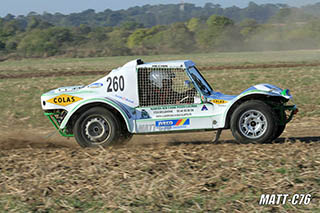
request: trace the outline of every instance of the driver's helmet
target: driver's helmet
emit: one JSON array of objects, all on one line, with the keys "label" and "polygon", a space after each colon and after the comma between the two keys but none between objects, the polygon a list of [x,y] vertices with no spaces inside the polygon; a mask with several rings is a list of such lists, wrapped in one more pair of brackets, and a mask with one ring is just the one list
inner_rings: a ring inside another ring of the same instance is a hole
[{"label": "driver's helmet", "polygon": [[163,85],[163,80],[173,80],[171,79],[175,78],[175,74],[171,71],[163,70],[164,71],[159,70],[155,70],[151,72],[149,76],[149,79],[152,85],[156,86],[157,88],[162,89]]}]

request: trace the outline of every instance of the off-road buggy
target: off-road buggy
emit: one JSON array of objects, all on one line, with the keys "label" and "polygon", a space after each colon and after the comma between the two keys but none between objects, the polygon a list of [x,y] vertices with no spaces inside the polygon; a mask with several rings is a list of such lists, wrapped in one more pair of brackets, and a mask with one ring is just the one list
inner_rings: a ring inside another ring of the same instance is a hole
[{"label": "off-road buggy", "polygon": [[63,87],[47,92],[41,96],[41,105],[47,116],[62,136],[70,137],[74,136],[76,140],[82,147],[103,146],[128,141],[135,134],[162,133],[184,131],[208,131],[216,130],[217,134],[213,141],[217,141],[222,130],[230,128],[237,142],[246,143],[263,143],[270,142],[279,137],[284,130],[286,125],[298,111],[295,105],[286,105],[292,98],[288,89],[283,90],[270,84],[260,84],[249,88],[238,95],[227,95],[214,91],[198,70],[193,62],[189,60],[146,63],[139,59],[130,62],[119,68],[111,71],[108,75],[86,86]]}]

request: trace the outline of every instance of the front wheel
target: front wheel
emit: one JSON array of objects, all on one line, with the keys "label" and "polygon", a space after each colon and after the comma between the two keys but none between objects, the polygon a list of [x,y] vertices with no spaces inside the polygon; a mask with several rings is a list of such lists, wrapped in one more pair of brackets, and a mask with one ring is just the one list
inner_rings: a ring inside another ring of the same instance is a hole
[{"label": "front wheel", "polygon": [[287,116],[285,112],[286,111],[281,111],[277,113],[279,119],[280,118],[282,122],[281,124],[278,118],[278,123],[276,132],[274,138],[274,140],[278,138],[282,134],[286,127],[286,122]]},{"label": "front wheel", "polygon": [[275,134],[274,139],[275,141],[278,137],[282,136],[281,135],[284,131],[286,127],[286,125],[278,125],[277,128],[276,134]]},{"label": "front wheel", "polygon": [[261,101],[255,100],[251,100],[253,101],[248,101],[243,103],[236,109],[232,115],[231,120],[231,129],[232,133],[236,140],[242,143],[265,143],[270,142],[274,139],[276,127],[276,121],[274,113],[270,106]]},{"label": "front wheel", "polygon": [[106,146],[111,144],[115,142],[119,139],[121,133],[118,120],[111,112],[104,108],[100,107],[95,107],[88,110],[81,115],[75,123],[73,130],[75,138],[79,145],[83,147],[89,147]]},{"label": "front wheel", "polygon": [[133,136],[133,134],[129,132],[128,131],[125,127],[122,131],[119,141],[116,143],[119,145],[124,145],[128,143],[131,139]]}]

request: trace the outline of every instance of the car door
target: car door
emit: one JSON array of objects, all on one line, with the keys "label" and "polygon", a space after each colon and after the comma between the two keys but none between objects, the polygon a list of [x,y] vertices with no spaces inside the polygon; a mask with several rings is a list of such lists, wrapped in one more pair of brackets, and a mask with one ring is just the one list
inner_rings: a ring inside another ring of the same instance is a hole
[{"label": "car door", "polygon": [[213,120],[212,116],[213,110],[213,104],[209,103],[204,103],[201,99],[201,93],[198,87],[195,87],[192,79],[190,79],[185,69],[179,68],[171,68],[153,67],[151,68],[138,68],[138,75],[139,105],[136,109],[136,127],[137,133],[148,133],[166,131],[201,130],[199,129],[212,129],[213,125],[212,124]]}]

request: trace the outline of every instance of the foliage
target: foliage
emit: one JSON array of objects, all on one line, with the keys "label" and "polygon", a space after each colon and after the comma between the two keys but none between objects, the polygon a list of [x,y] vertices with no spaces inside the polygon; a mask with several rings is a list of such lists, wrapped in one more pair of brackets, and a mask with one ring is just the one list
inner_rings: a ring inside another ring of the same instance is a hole
[{"label": "foliage", "polygon": [[66,28],[56,27],[52,27],[46,30],[36,29],[26,34],[26,36],[22,39],[17,48],[19,52],[23,54],[24,57],[33,56],[51,56],[56,54],[62,50],[61,44],[62,45],[67,42],[72,42],[73,39],[70,30]]},{"label": "foliage", "polygon": [[[15,18],[13,15],[9,14],[3,18],[8,21],[17,19],[25,23],[34,22],[35,19],[58,26],[78,27],[82,24],[94,27],[101,26],[120,26],[125,23],[132,22],[140,23],[147,27],[151,27],[157,25],[169,25],[176,22],[185,22],[194,17],[199,18],[203,17],[206,19],[212,15],[224,16],[234,20],[236,22],[240,22],[245,19],[248,18],[256,19],[259,23],[263,23],[278,12],[284,6],[280,4],[266,4],[258,5],[252,2],[245,8],[234,7],[225,8],[221,8],[221,6],[217,4],[208,3],[203,7],[199,7],[193,4],[185,3],[184,4],[148,5],[132,7],[125,10],[114,11],[109,9],[101,12],[96,12],[92,9],[90,9],[77,13],[66,15],[59,13],[52,14],[46,12],[41,15],[34,12],[31,12],[26,16],[21,15]],[[311,9],[307,8],[305,9],[309,11]],[[312,10],[310,13],[314,13]]]},{"label": "foliage", "polygon": [[[188,53],[197,52],[230,51],[304,49],[311,48],[320,48],[320,31],[319,22],[320,18],[310,6],[298,8],[293,8],[280,4],[268,4],[258,5],[252,2],[245,8],[232,7],[223,9],[219,5],[208,3],[203,7],[196,7],[192,4],[176,5],[147,5],[118,11],[106,10],[97,14],[94,10],[87,10],[80,13],[74,13],[69,15],[45,13],[42,15],[32,12],[25,16],[16,17],[9,14],[5,17],[0,19],[0,59],[9,57],[45,57],[57,55],[64,55],[70,57],[85,57],[142,54]],[[314,4],[317,9],[319,4]]]},{"label": "foliage", "polygon": [[231,27],[234,27],[234,22],[231,20],[225,17],[214,15],[213,15],[208,18],[206,25],[203,29],[199,30],[199,32],[197,35],[197,40],[201,47],[205,49],[215,49],[223,44],[225,40],[230,34],[231,37],[230,33],[228,33]]}]

